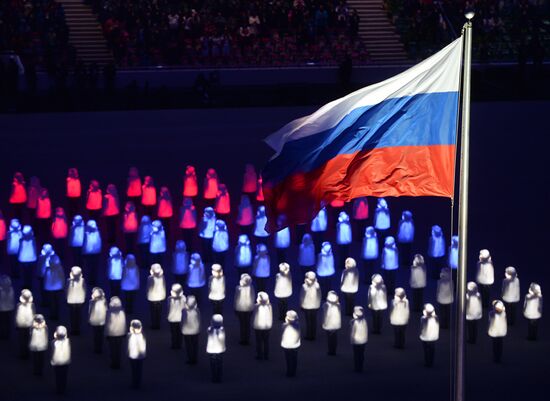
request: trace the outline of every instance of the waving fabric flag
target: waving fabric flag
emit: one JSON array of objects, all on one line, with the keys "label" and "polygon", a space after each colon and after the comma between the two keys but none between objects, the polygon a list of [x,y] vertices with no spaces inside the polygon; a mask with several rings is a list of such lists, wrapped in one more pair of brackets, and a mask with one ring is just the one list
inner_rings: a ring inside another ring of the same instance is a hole
[{"label": "waving fabric flag", "polygon": [[312,114],[291,122],[265,140],[276,152],[263,171],[263,187],[271,224],[279,214],[285,214],[289,224],[305,223],[311,220],[319,209],[321,201],[343,200],[348,201],[361,196],[431,196],[452,197],[454,189],[454,173],[462,47],[462,38],[459,38],[434,55],[402,73],[380,83],[366,87],[325,105]]}]

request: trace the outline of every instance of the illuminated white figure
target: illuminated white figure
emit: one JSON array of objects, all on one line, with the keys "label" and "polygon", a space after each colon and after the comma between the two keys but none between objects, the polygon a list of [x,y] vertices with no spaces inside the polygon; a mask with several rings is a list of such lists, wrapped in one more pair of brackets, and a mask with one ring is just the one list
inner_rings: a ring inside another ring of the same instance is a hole
[{"label": "illuminated white figure", "polygon": [[212,264],[211,275],[209,278],[208,289],[209,287],[208,299],[212,301],[221,301],[225,299],[225,288],[226,290],[225,281],[225,275],[224,277],[222,266],[218,264]]},{"label": "illuminated white figure", "polygon": [[479,260],[477,266],[477,271],[476,280],[478,284],[487,285],[492,285],[494,282],[494,269],[492,261],[491,256],[488,250],[484,249],[479,252]]},{"label": "illuminated white figure", "polygon": [[77,248],[83,246],[85,235],[85,224],[83,219],[81,215],[75,215],[72,221],[69,233],[69,246]]},{"label": "illuminated white figure", "polygon": [[128,357],[132,360],[140,360],[146,358],[146,341],[145,337],[143,333],[142,324],[139,320],[135,319],[130,322],[129,331],[127,337],[127,349]]},{"label": "illuminated white figure", "polygon": [[298,315],[295,311],[289,310],[286,314],[284,322],[282,326],[281,345],[282,348],[288,350],[297,350],[301,345],[301,333]]},{"label": "illuminated white figure", "polygon": [[20,246],[20,241],[22,237],[22,227],[20,221],[17,219],[11,219],[10,224],[8,229],[7,240],[7,255],[18,255]]},{"label": "illuminated white figure", "polygon": [[426,270],[425,263],[423,256],[419,254],[416,254],[413,259],[413,262],[411,267],[410,278],[409,283],[411,288],[416,289],[422,289],[426,287],[427,278],[427,274]]},{"label": "illuminated white figure", "polygon": [[[290,247],[291,238],[290,237],[290,231],[289,226],[282,228],[276,232],[275,237],[275,247],[278,249],[286,249]],[[286,216],[282,215],[279,215],[277,221],[279,227],[283,227],[286,223]]]},{"label": "illuminated white figure", "polygon": [[450,268],[443,268],[440,273],[440,278],[437,283],[437,287],[436,296],[438,303],[444,305],[450,304],[454,302],[454,288]]},{"label": "illuminated white figure", "polygon": [[359,372],[363,371],[365,347],[368,340],[368,326],[367,321],[364,315],[364,309],[360,306],[355,306],[353,312],[352,319],[350,322],[350,342],[353,346],[354,360],[354,371]]},{"label": "illuminated white figure", "polygon": [[262,205],[258,206],[258,207],[255,220],[254,235],[255,236],[260,238],[264,238],[269,237],[269,234],[265,229],[267,222],[267,218],[265,208],[266,207]]},{"label": "illuminated white figure", "polygon": [[365,235],[363,239],[362,246],[362,258],[365,260],[374,260],[378,258],[379,254],[379,248],[377,234],[374,227],[370,226],[365,229]]},{"label": "illuminated white figure", "polygon": [[107,275],[109,280],[113,280],[118,281],[122,279],[123,265],[123,258],[122,253],[118,247],[111,247],[109,251],[107,266]]},{"label": "illuminated white figure", "polygon": [[517,275],[516,268],[510,266],[505,269],[505,276],[502,283],[502,299],[505,303],[508,309],[508,304],[517,304],[520,300],[520,281]]},{"label": "illuminated white figure", "polygon": [[368,308],[374,311],[386,310],[388,306],[387,299],[387,291],[382,276],[378,274],[374,274],[372,277],[368,292]]},{"label": "illuminated white figure", "polygon": [[115,296],[110,299],[109,304],[106,315],[105,324],[105,335],[108,337],[121,337],[125,335],[127,326],[126,321],[126,315],[122,307],[122,303],[118,297]]},{"label": "illuminated white figure", "polygon": [[321,251],[318,256],[317,264],[316,273],[318,277],[327,277],[331,276],[335,274],[334,257],[332,252],[332,248],[330,242],[323,242],[321,247]]},{"label": "illuminated white figure", "polygon": [[314,232],[326,232],[328,224],[326,208],[324,207],[319,210],[319,211],[311,223],[311,231]]},{"label": "illuminated white figure", "polygon": [[338,296],[336,292],[331,290],[327,295],[326,301],[323,305],[322,312],[322,329],[326,331],[332,332],[340,330],[342,322],[340,305]]},{"label": "illuminated white figure", "polygon": [[199,226],[199,237],[207,239],[212,239],[214,235],[215,226],[216,220],[216,215],[212,207],[206,207],[203,212],[203,216]]},{"label": "illuminated white figure", "polygon": [[56,254],[51,256],[49,265],[46,269],[44,279],[44,289],[47,291],[59,291],[63,290],[65,282],[65,274],[59,258]]},{"label": "illuminated white figure", "polygon": [[121,286],[122,291],[135,291],[139,290],[140,286],[140,273],[138,265],[137,265],[135,256],[132,254],[128,254],[125,259],[122,273]]},{"label": "illuminated white figure", "polygon": [[149,216],[146,215],[142,216],[138,229],[137,240],[138,245],[139,244],[149,244],[151,239],[152,228],[152,224],[151,219]]},{"label": "illuminated white figure", "polygon": [[255,292],[254,288],[252,284],[252,278],[248,274],[244,273],[240,276],[239,284],[236,286],[234,300],[234,308],[236,312],[252,312],[254,308],[255,300]]},{"label": "illuminated white figure", "polygon": [[354,294],[358,292],[359,286],[359,271],[356,265],[356,261],[352,258],[346,258],[344,269],[341,275],[341,284],[340,288],[342,293],[349,294]]},{"label": "illuminated white figure", "polygon": [[63,326],[58,326],[54,334],[54,339],[52,342],[52,351],[51,362],[50,360],[52,366],[58,366],[69,365],[71,362],[71,348],[70,341],[67,335],[67,329]]},{"label": "illuminated white figure", "polygon": [[321,304],[321,291],[320,286],[317,280],[316,274],[313,272],[306,272],[304,282],[302,285],[300,295],[300,305],[302,309],[307,310],[316,310],[320,308]]},{"label": "illuminated white figure", "polygon": [[175,249],[172,258],[172,271],[174,275],[186,275],[189,270],[189,254],[186,249],[186,243],[182,240],[178,240],[175,245]]},{"label": "illuminated white figure", "polygon": [[393,270],[398,269],[399,265],[399,259],[398,252],[395,241],[394,237],[390,236],[385,239],[383,251],[381,261],[381,265],[382,269],[387,270]]},{"label": "illuminated white figure", "polygon": [[272,306],[269,299],[269,295],[265,292],[259,292],[256,299],[256,303],[254,307],[253,318],[253,328],[256,330],[271,330],[273,323],[273,315]]},{"label": "illuminated white figure", "polygon": [[101,236],[96,222],[93,220],[89,220],[86,224],[84,240],[82,249],[82,253],[86,255],[97,254],[101,253],[102,243]]},{"label": "illuminated white figure", "polygon": [[[33,353],[45,353],[48,349],[48,344],[49,340],[48,335],[48,327],[45,320],[43,315],[39,314],[36,314],[33,319],[33,323],[30,332],[29,350]],[[42,366],[39,367],[39,373],[35,370],[35,374],[42,374]],[[37,369],[36,364],[34,368]]]},{"label": "illuminated white figure", "polygon": [[433,342],[439,340],[439,320],[435,312],[434,306],[428,303],[424,305],[423,313],[421,319],[421,327],[420,340],[426,342]]},{"label": "illuminated white figure", "polygon": [[252,272],[252,276],[259,278],[268,278],[270,275],[270,259],[267,247],[263,244],[258,244],[256,247],[256,254],[254,258]]},{"label": "illuminated white figure", "polygon": [[352,230],[349,215],[343,211],[339,213],[337,226],[336,241],[337,245],[349,245],[352,241]]},{"label": "illuminated white figure", "polygon": [[414,241],[415,229],[412,212],[407,210],[403,211],[401,219],[399,222],[398,228],[397,241],[400,243],[411,243]]},{"label": "illuminated white figure", "polygon": [[507,328],[506,311],[503,303],[498,300],[494,300],[492,306],[492,308],[489,312],[489,317],[488,335],[491,337],[503,337],[507,335]]},{"label": "illuminated white figure", "polygon": [[150,270],[150,274],[147,280],[147,300],[151,302],[155,302],[164,301],[166,298],[166,284],[164,275],[162,267],[158,264],[153,264]]},{"label": "illuminated white figure", "polygon": [[387,202],[384,198],[378,198],[377,205],[375,210],[374,223],[374,227],[378,230],[385,230],[389,229],[391,225],[390,214]]},{"label": "illuminated white figure", "polygon": [[238,268],[246,268],[252,266],[252,252],[250,244],[250,240],[246,234],[241,234],[238,238],[238,243],[236,247],[235,254],[235,266]]},{"label": "illuminated white figure", "polygon": [[457,236],[452,236],[451,241],[451,246],[449,247],[448,262],[450,268],[453,269],[458,269],[458,265],[459,245],[459,237]]},{"label": "illuminated white figure", "polygon": [[229,235],[226,223],[222,220],[217,220],[215,223],[215,229],[213,237],[212,248],[213,251],[218,253],[225,252],[229,249]]},{"label": "illuminated white figure", "polygon": [[182,311],[182,323],[181,328],[183,336],[190,335],[199,335],[201,327],[201,322],[200,313],[197,302],[195,296],[191,295],[186,298],[186,305]]},{"label": "illuminated white figure", "polygon": [[477,322],[481,319],[483,314],[482,301],[481,296],[478,290],[477,284],[474,282],[468,282],[466,292],[466,301],[465,305],[466,313],[467,337],[467,342],[472,344],[476,343],[477,335]]},{"label": "illuminated white figure", "polygon": [[173,323],[177,323],[178,325],[177,329],[180,330],[179,325],[181,322],[182,316],[182,312],[186,305],[186,298],[183,292],[183,288],[179,283],[174,283],[171,288],[170,295],[167,300],[168,304],[168,311],[167,318],[168,322]]},{"label": "illuminated white figure", "polygon": [[409,302],[406,296],[405,290],[400,287],[395,289],[394,296],[392,300],[392,305],[390,315],[390,324],[394,326],[402,326],[408,324],[410,315]]},{"label": "illuminated white figure", "polygon": [[193,288],[199,288],[205,286],[206,282],[206,278],[204,266],[201,257],[198,253],[192,253],[189,266],[189,271],[187,279],[187,283],[188,287]]},{"label": "illuminated white figure", "polygon": [[303,237],[299,249],[298,262],[300,266],[309,268],[315,266],[315,246],[312,239],[311,235],[307,232]]},{"label": "illuminated white figure", "polygon": [[35,314],[35,308],[33,296],[31,291],[27,289],[23,289],[20,294],[19,301],[16,307],[15,312],[15,324],[16,328],[28,329],[32,326],[33,318]]},{"label": "illuminated white figure", "polygon": [[445,238],[444,239],[442,228],[438,225],[433,225],[431,231],[431,235],[429,241],[428,252],[428,256],[435,258],[439,258],[444,256],[446,251]]},{"label": "illuminated white figure", "polygon": [[36,246],[36,242],[33,231],[31,226],[25,225],[22,230],[22,236],[20,240],[18,256],[18,261],[22,263],[29,263],[36,262],[38,258],[37,253]]},{"label": "illuminated white figure", "polygon": [[293,292],[292,278],[289,263],[281,263],[279,266],[279,271],[276,276],[274,291],[275,298],[286,299],[292,296]]},{"label": "illuminated white figure", "polygon": [[88,317],[88,321],[91,326],[98,327],[102,327],[106,324],[107,308],[107,301],[104,293],[102,289],[98,287],[94,287],[92,290],[91,297],[89,303]]},{"label": "illuminated white figure", "polygon": [[154,220],[152,223],[151,238],[149,244],[149,250],[151,254],[161,254],[166,252],[166,235],[161,220]]},{"label": "illuminated white figure", "polygon": [[540,285],[536,283],[531,283],[528,292],[525,297],[523,309],[523,315],[528,321],[528,334],[527,339],[531,341],[536,341],[538,334],[538,324],[542,316],[543,302],[543,298]]},{"label": "illuminated white figure", "polygon": [[240,226],[249,226],[253,224],[254,220],[253,209],[251,205],[250,199],[248,195],[242,194],[240,202],[238,209],[237,224]]},{"label": "illuminated white figure", "polygon": [[210,327],[208,327],[207,336],[207,343],[206,352],[209,354],[220,354],[226,352],[226,340],[225,331],[223,325],[223,318],[220,314],[216,314],[212,316]]},{"label": "illuminated white figure", "polygon": [[72,266],[69,277],[67,280],[66,289],[66,299],[68,304],[71,305],[73,304],[80,305],[84,304],[86,301],[86,283],[84,278],[82,274],[82,269],[77,266]]}]

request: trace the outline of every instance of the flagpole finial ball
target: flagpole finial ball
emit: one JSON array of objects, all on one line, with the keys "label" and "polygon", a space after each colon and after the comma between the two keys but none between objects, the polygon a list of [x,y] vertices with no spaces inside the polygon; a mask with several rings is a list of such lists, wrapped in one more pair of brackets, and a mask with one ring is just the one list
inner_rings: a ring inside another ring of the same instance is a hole
[{"label": "flagpole finial ball", "polygon": [[475,14],[475,13],[472,9],[471,11],[467,11],[465,14],[466,19],[469,21],[470,21],[474,18]]}]

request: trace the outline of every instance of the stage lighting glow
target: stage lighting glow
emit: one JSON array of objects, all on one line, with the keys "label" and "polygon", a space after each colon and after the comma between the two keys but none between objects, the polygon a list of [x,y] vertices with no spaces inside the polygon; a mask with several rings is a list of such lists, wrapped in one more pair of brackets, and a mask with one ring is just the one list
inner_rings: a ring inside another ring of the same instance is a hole
[{"label": "stage lighting glow", "polygon": [[7,227],[6,222],[3,215],[2,211],[0,209],[0,241],[2,241],[6,240],[7,234]]},{"label": "stage lighting glow", "polygon": [[343,200],[335,199],[330,202],[330,206],[333,208],[342,208],[344,206],[345,202]]},{"label": "stage lighting glow", "polygon": [[260,177],[259,175],[257,183],[256,200],[258,202],[264,202],[265,198],[264,199],[263,186],[263,179],[260,174]]}]

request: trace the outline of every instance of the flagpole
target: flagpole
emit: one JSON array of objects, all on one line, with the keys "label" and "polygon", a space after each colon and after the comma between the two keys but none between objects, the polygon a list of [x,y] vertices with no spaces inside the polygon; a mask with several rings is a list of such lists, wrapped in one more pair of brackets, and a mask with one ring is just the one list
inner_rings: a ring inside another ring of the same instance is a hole
[{"label": "flagpole", "polygon": [[468,211],[469,161],[469,141],[470,107],[471,65],[472,31],[471,19],[475,16],[473,12],[468,12],[466,16],[467,20],[463,29],[464,41],[464,52],[462,86],[462,108],[461,131],[460,174],[459,203],[459,256],[457,310],[457,329],[455,339],[454,401],[464,401],[464,373],[465,346],[464,342],[465,332],[465,313],[467,270],[467,245]]}]

